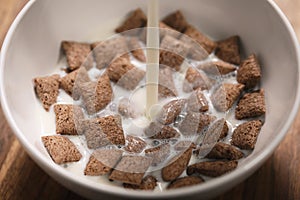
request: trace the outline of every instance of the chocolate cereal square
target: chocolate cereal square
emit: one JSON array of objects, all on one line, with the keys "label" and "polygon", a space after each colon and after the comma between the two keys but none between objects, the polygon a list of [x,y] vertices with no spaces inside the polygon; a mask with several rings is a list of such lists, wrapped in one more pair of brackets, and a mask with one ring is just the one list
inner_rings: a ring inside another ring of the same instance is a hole
[{"label": "chocolate cereal square", "polygon": [[211,54],[215,48],[216,48],[217,44],[209,38],[194,27],[191,25],[189,25],[185,31],[184,34],[196,41],[202,48],[206,50],[208,54]]},{"label": "chocolate cereal square", "polygon": [[217,45],[216,52],[215,53],[217,57],[226,62],[234,64],[239,65],[241,61],[240,55],[240,51],[239,42],[240,41],[239,36],[233,36],[221,41],[219,41],[218,40]]},{"label": "chocolate cereal square", "polygon": [[158,92],[159,98],[175,97],[178,95],[173,78],[173,72],[171,68],[167,67],[161,67],[159,71],[159,81]]},{"label": "chocolate cereal square", "polygon": [[110,180],[114,180],[119,181],[125,183],[137,185],[141,184],[143,180],[143,177],[145,173],[151,164],[151,158],[142,156],[124,156],[112,172],[109,177]]},{"label": "chocolate cereal square", "polygon": [[261,90],[252,92],[250,93],[246,93],[240,100],[237,106],[235,111],[235,115],[236,119],[243,119],[247,118],[258,117],[264,115],[266,111],[264,95],[264,91],[262,88]]},{"label": "chocolate cereal square", "polygon": [[44,145],[52,159],[55,163],[60,164],[71,162],[75,162],[80,160],[82,156],[81,154],[76,147],[67,137],[58,135],[53,135],[55,136],[44,136],[41,138]]},{"label": "chocolate cereal square", "polygon": [[227,173],[233,170],[237,167],[238,163],[238,161],[210,161],[206,162],[202,162],[196,163],[192,165],[188,166],[187,170],[186,170],[188,175],[199,174],[212,177],[217,177]]},{"label": "chocolate cereal square", "polygon": [[234,103],[238,98],[242,92],[244,88],[244,86],[245,85],[237,83],[239,84],[224,83],[215,91],[211,97],[212,104],[213,104],[215,108],[219,111],[224,112],[228,110],[232,107]]},{"label": "chocolate cereal square", "polygon": [[144,132],[146,136],[151,138],[152,139],[165,139],[176,138],[180,136],[179,132],[177,130],[170,126],[161,124],[162,123],[156,122],[151,122],[148,127],[147,126],[144,130]]},{"label": "chocolate cereal square", "polygon": [[122,153],[124,153],[120,150],[114,149],[98,149],[93,152],[89,159],[84,171],[84,175],[95,176],[105,175],[111,172],[111,171],[120,159],[122,157]]},{"label": "chocolate cereal square", "polygon": [[62,78],[61,79],[60,87],[68,94],[73,97],[74,100],[78,100],[79,98],[79,93],[78,88],[82,83],[91,81],[86,70],[86,68],[82,67],[78,69],[77,69],[66,75]]},{"label": "chocolate cereal square", "polygon": [[93,114],[105,108],[111,101],[113,97],[113,93],[111,85],[109,78],[107,74],[103,74],[98,78],[97,82],[89,82],[83,83],[80,87],[84,107],[85,107],[88,114]]},{"label": "chocolate cereal square", "polygon": [[147,23],[147,18],[143,11],[139,8],[137,8],[137,9],[131,12],[126,20],[117,28],[115,30],[116,33],[120,33],[133,29],[145,27]]},{"label": "chocolate cereal square", "polygon": [[206,73],[213,75],[224,75],[232,72],[236,70],[236,69],[235,65],[219,60],[220,61],[214,61],[201,64],[196,68],[203,70]]},{"label": "chocolate cereal square", "polygon": [[161,172],[162,174],[162,179],[165,181],[172,181],[179,177],[184,171],[186,168],[190,160],[192,153],[192,147],[190,147],[181,154],[172,158],[168,164],[164,167],[163,167]]},{"label": "chocolate cereal square", "polygon": [[126,146],[124,148],[125,151],[132,153],[141,153],[143,151],[147,144],[142,138],[135,136],[127,135],[126,138]]},{"label": "chocolate cereal square", "polygon": [[155,166],[162,162],[166,160],[166,159],[170,154],[170,144],[165,143],[167,144],[162,144],[162,145],[151,148],[145,150],[145,155],[152,158],[152,165]]},{"label": "chocolate cereal square", "polygon": [[133,90],[145,76],[145,71],[142,70],[136,67],[131,63],[129,59],[121,57],[113,61],[107,69],[106,71],[111,81],[115,82],[118,85],[128,90]]},{"label": "chocolate cereal square", "polygon": [[181,41],[174,38],[168,35],[166,35],[162,40],[161,44],[160,45],[160,55],[159,62],[161,65],[169,67],[178,71],[180,70],[181,65],[183,62],[189,51],[190,46],[186,44]]},{"label": "chocolate cereal square", "polygon": [[241,151],[234,147],[228,144],[220,142],[219,142],[217,143],[216,143],[212,150],[206,156],[207,158],[214,159],[224,159],[233,160],[237,160],[243,157],[244,155]]},{"label": "chocolate cereal square", "polygon": [[184,99],[176,99],[178,100],[173,100],[164,105],[160,112],[158,114],[156,118],[158,122],[159,122],[164,125],[168,125],[174,122],[176,118],[181,112],[184,108],[186,103],[186,100]]},{"label": "chocolate cereal square", "polygon": [[210,79],[203,73],[192,67],[189,67],[186,72],[185,79],[183,85],[183,91],[188,93],[199,88],[202,90],[206,90],[210,89],[212,84]]},{"label": "chocolate cereal square", "polygon": [[98,42],[96,42],[92,44],[93,52],[95,58],[96,64],[97,69],[102,69],[110,65],[113,60],[121,56],[125,57],[124,56],[129,58],[127,41],[125,37],[121,36],[117,36],[104,41]]},{"label": "chocolate cereal square", "polygon": [[146,62],[146,57],[144,53],[144,51],[141,45],[139,40],[137,39],[139,38],[133,37],[131,38],[130,38],[128,43],[129,49],[134,57],[138,60],[142,62]]},{"label": "chocolate cereal square", "polygon": [[197,112],[187,112],[187,114],[179,125],[179,129],[182,135],[194,135],[201,132],[210,125],[211,122],[215,120],[215,117],[211,115]]},{"label": "chocolate cereal square", "polygon": [[242,62],[238,70],[237,71],[237,81],[242,84],[244,84],[247,89],[250,88],[252,88],[259,84],[261,77],[261,68],[256,56],[254,55],[256,54],[251,54],[247,59]]},{"label": "chocolate cereal square", "polygon": [[38,77],[33,80],[34,84],[34,88],[37,96],[40,100],[41,101],[43,106],[46,111],[50,111],[49,110],[52,104],[56,103],[57,98],[59,91],[60,80],[60,76],[56,74],[55,75],[43,77]]},{"label": "chocolate cereal square", "polygon": [[93,56],[90,54],[91,50],[91,45],[87,43],[82,43],[71,41],[63,41],[62,44],[62,48],[66,56],[68,65],[68,70],[71,71],[75,70],[82,66],[88,69],[89,69],[92,67],[93,63]]},{"label": "chocolate cereal square", "polygon": [[197,112],[205,112],[209,110],[209,107],[208,102],[201,89],[202,88],[199,88],[192,92],[192,93],[188,99],[187,104],[187,109],[188,111]]},{"label": "chocolate cereal square", "polygon": [[78,131],[80,126],[81,126],[81,122],[84,118],[83,112],[79,106],[72,105],[68,104],[58,104],[54,105],[54,110],[56,118],[56,132],[57,134],[66,135],[72,135],[83,134]]},{"label": "chocolate cereal square", "polygon": [[175,189],[180,188],[187,187],[203,183],[204,181],[201,177],[197,176],[186,176],[184,177],[183,177],[176,179],[170,183],[167,187],[167,189]]},{"label": "chocolate cereal square", "polygon": [[153,176],[149,175],[145,177],[144,177],[141,184],[137,185],[125,183],[123,183],[123,187],[127,189],[140,190],[154,190],[157,185],[157,179]]},{"label": "chocolate cereal square", "polygon": [[257,120],[251,120],[253,121],[246,122],[240,125],[235,129],[233,133],[232,138],[231,144],[236,146],[242,149],[250,150],[254,149],[256,142],[262,126],[263,125],[261,121]]},{"label": "chocolate cereal square", "polygon": [[167,25],[171,27],[180,32],[184,32],[188,25],[188,23],[185,18],[181,12],[181,11],[178,10],[174,12],[165,17],[162,21]]}]

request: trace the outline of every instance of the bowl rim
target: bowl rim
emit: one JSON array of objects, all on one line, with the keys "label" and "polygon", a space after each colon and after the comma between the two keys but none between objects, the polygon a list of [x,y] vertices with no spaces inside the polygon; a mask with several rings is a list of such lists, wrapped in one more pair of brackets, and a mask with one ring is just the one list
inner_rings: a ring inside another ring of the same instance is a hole
[{"label": "bowl rim", "polygon": [[[102,184],[101,187],[92,181],[80,177],[74,176],[71,172],[64,170],[53,162],[49,162],[49,159],[44,156],[41,152],[36,150],[27,140],[22,132],[18,127],[12,116],[11,110],[8,105],[4,84],[4,71],[6,56],[11,40],[18,25],[29,10],[36,1],[37,0],[32,0],[25,5],[13,22],[8,31],[2,46],[0,57],[0,98],[2,109],[7,120],[14,133],[26,151],[35,162],[49,174],[52,178],[56,179],[55,175],[66,180],[76,184],[79,187],[87,188],[94,191],[101,192],[113,195],[131,197],[135,198],[139,197],[150,198],[164,198],[177,197],[185,195],[191,195],[211,190],[225,184],[243,177],[244,174],[251,174],[268,158],[283,139],[287,133],[298,112],[300,100],[299,74],[300,72],[300,47],[295,33],[290,23],[287,18],[278,6],[273,0],[266,0],[273,8],[282,21],[289,34],[288,36],[292,39],[294,51],[296,52],[298,70],[297,74],[298,80],[295,101],[290,114],[286,122],[275,138],[263,152],[255,158],[250,161],[247,165],[239,169],[203,184],[185,188],[161,192],[138,191],[132,190],[128,191],[118,187]],[[67,186],[68,188],[72,190],[72,188]]]}]

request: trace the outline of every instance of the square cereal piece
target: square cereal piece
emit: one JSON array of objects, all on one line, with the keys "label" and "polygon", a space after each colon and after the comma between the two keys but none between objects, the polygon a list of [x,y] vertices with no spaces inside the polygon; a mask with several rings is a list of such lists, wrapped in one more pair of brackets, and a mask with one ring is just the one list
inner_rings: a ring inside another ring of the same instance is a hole
[{"label": "square cereal piece", "polygon": [[223,112],[227,111],[228,110],[232,107],[234,103],[238,98],[242,92],[244,88],[244,86],[245,85],[237,83],[239,84],[224,83],[212,94],[211,99],[212,103],[217,110]]},{"label": "square cereal piece", "polygon": [[233,36],[221,41],[219,41],[218,40],[217,45],[216,52],[215,53],[217,57],[226,62],[234,64],[239,65],[241,61],[240,55],[240,51],[239,42],[240,41],[239,36]]},{"label": "square cereal piece", "polygon": [[215,117],[211,115],[201,113],[197,112],[187,112],[186,116],[184,117],[182,121],[179,125],[179,131],[184,135],[194,135],[199,133],[203,131],[204,129],[205,128],[209,126],[211,122],[215,120]]},{"label": "square cereal piece", "polygon": [[201,88],[199,88],[192,92],[192,93],[188,99],[187,104],[187,109],[188,111],[197,112],[206,112],[210,109],[209,108],[208,102],[206,98],[202,92]]},{"label": "square cereal piece", "polygon": [[242,62],[238,70],[237,71],[237,81],[242,84],[244,84],[247,89],[255,87],[260,82],[261,76],[261,68],[256,56],[254,55],[256,54],[251,54],[247,59]]},{"label": "square cereal piece", "polygon": [[175,97],[178,95],[173,78],[173,72],[171,68],[167,67],[161,67],[159,70],[159,81],[158,92],[159,98]]},{"label": "square cereal piece", "polygon": [[170,154],[170,148],[171,148],[170,144],[164,143],[166,144],[164,144],[151,148],[145,150],[145,156],[153,158],[152,159],[152,165],[155,166],[159,164],[160,163],[164,162]]},{"label": "square cereal piece", "polygon": [[215,144],[215,145],[211,150],[206,156],[206,158],[215,159],[224,159],[233,160],[237,160],[243,157],[244,155],[241,151],[234,147],[228,144],[220,142],[219,142]]},{"label": "square cereal piece", "polygon": [[129,59],[121,57],[113,61],[109,66],[106,71],[111,81],[115,82],[118,85],[128,90],[133,90],[145,76],[145,71],[142,70],[136,67],[131,63]]},{"label": "square cereal piece", "polygon": [[216,48],[217,44],[209,38],[194,27],[191,25],[189,25],[185,31],[184,34],[196,41],[197,41],[200,46],[207,51],[208,54],[211,54],[214,50]]},{"label": "square cereal piece", "polygon": [[141,184],[137,185],[125,183],[123,183],[123,187],[127,189],[140,190],[154,190],[157,185],[157,180],[154,176],[148,175],[145,177],[144,177]]},{"label": "square cereal piece", "polygon": [[187,35],[183,34],[182,34],[180,38],[180,42],[181,41],[190,47],[188,53],[187,57],[194,60],[199,61],[201,61],[205,59],[209,56],[209,52],[203,47],[205,46],[200,45],[199,42]]},{"label": "square cereal piece", "polygon": [[250,93],[246,93],[240,100],[237,106],[235,111],[235,115],[236,119],[243,119],[247,118],[258,117],[264,115],[266,111],[264,95],[264,91],[262,88],[261,90],[252,92]]},{"label": "square cereal piece", "polygon": [[174,12],[165,17],[162,21],[167,25],[171,27],[180,32],[184,32],[188,25],[188,23],[185,18],[181,12],[181,11],[178,10]]},{"label": "square cereal piece", "polygon": [[78,87],[83,83],[91,81],[86,70],[84,67],[78,68],[80,69],[75,70],[61,78],[61,83],[60,85],[63,90],[68,94],[73,97],[74,100],[78,100],[79,98],[79,94]]},{"label": "square cereal piece", "polygon": [[105,108],[111,101],[113,97],[113,93],[110,81],[108,76],[105,72],[103,75],[99,77],[97,82],[87,82],[80,85],[80,91],[82,98],[84,107],[85,107],[88,114],[93,114]]},{"label": "square cereal piece", "polygon": [[189,67],[186,72],[185,79],[183,85],[183,91],[189,93],[187,92],[191,92],[194,90],[198,89],[198,88],[202,90],[207,90],[211,88],[212,84],[211,80],[203,73],[192,67]]},{"label": "square cereal piece", "polygon": [[59,135],[56,135],[52,136],[44,136],[41,138],[44,145],[52,159],[55,163],[60,164],[66,163],[69,162],[75,162],[80,160],[82,156],[81,154],[76,147],[67,137]]},{"label": "square cereal piece", "polygon": [[138,185],[142,183],[143,177],[145,173],[151,164],[152,159],[147,157],[141,156],[124,156],[112,172],[109,177],[109,179],[119,181],[126,183]]},{"label": "square cereal piece", "polygon": [[123,153],[122,150],[114,149],[98,149],[93,152],[89,159],[84,171],[84,175],[95,176],[105,175],[109,173],[114,168],[117,163],[121,158]]},{"label": "square cereal piece", "polygon": [[168,35],[166,35],[162,40],[161,44],[160,45],[160,55],[159,62],[161,65],[169,67],[174,69],[177,71],[179,71],[182,64],[189,51],[190,46],[186,44],[181,41],[174,38]]},{"label": "square cereal piece", "polygon": [[72,135],[83,134],[78,130],[80,130],[81,122],[84,118],[83,112],[79,106],[72,105],[68,104],[57,104],[55,105],[54,106],[54,110],[56,118],[56,132],[57,134],[68,135]]},{"label": "square cereal piece", "polygon": [[129,59],[128,51],[128,47],[126,38],[122,36],[117,36],[107,40],[99,42],[96,42],[92,44],[93,52],[95,58],[96,64],[97,69],[102,69],[110,65],[113,60],[118,57],[122,55],[126,55]]},{"label": "square cereal piece", "polygon": [[187,170],[186,170],[188,175],[198,174],[202,174],[206,176],[215,177],[217,177],[227,173],[235,169],[238,165],[238,161],[234,161],[212,161],[195,163],[195,164],[188,166]]},{"label": "square cereal piece", "polygon": [[180,135],[178,131],[172,127],[167,125],[164,125],[158,122],[151,122],[148,127],[147,126],[144,130],[144,132],[146,136],[151,138],[152,139],[163,139],[178,138]]},{"label": "square cereal piece", "polygon": [[167,187],[168,191],[170,189],[174,189],[178,188],[187,187],[203,183],[204,181],[201,177],[197,176],[187,176],[183,177],[176,179],[170,183]]},{"label": "square cereal piece", "polygon": [[190,160],[192,153],[193,148],[191,147],[188,148],[188,149],[183,152],[179,155],[175,156],[171,159],[167,165],[168,166],[163,167],[161,172],[162,178],[165,181],[172,181],[179,177],[184,171],[186,168]]},{"label": "square cereal piece", "polygon": [[115,30],[116,33],[120,33],[133,29],[145,27],[147,23],[147,18],[143,11],[139,8],[137,8],[137,9],[131,12],[126,20],[118,27]]},{"label": "square cereal piece", "polygon": [[141,153],[143,151],[147,144],[142,138],[135,136],[127,135],[126,138],[126,146],[124,148],[125,151],[132,153]]},{"label": "square cereal piece", "polygon": [[233,133],[232,138],[231,144],[238,147],[242,149],[250,150],[254,149],[256,142],[262,126],[263,125],[261,121],[257,120],[253,120],[253,121],[246,122],[240,125],[235,129]]},{"label": "square cereal piece", "polygon": [[34,88],[37,96],[40,100],[41,101],[43,106],[46,111],[49,111],[51,105],[55,103],[56,103],[57,97],[59,93],[60,77],[60,76],[56,74],[54,75],[43,77],[38,77],[33,80],[34,84]]},{"label": "square cereal piece", "polygon": [[122,125],[121,117],[117,115],[113,116],[112,115],[104,117],[91,119],[89,120],[85,120],[83,123],[83,128],[82,128],[85,134],[87,142],[87,144],[90,149],[94,149],[105,146],[110,144],[121,145],[125,145],[125,139],[123,130]]},{"label": "square cereal piece", "polygon": [[160,124],[168,125],[174,122],[176,118],[181,112],[184,108],[186,103],[186,100],[184,99],[176,99],[178,100],[173,100],[164,105],[160,112],[158,114],[156,118],[158,122],[162,123]]},{"label": "square cereal piece", "polygon": [[129,40],[128,44],[129,48],[129,49],[134,57],[141,62],[146,62],[146,57],[144,53],[144,51],[141,45],[139,39],[135,37],[131,37]]},{"label": "square cereal piece", "polygon": [[71,41],[63,41],[62,44],[62,48],[66,56],[68,65],[68,70],[71,71],[75,70],[82,66],[88,69],[89,69],[92,67],[93,63],[93,56],[90,54],[91,50],[91,45],[87,43],[82,43]]},{"label": "square cereal piece", "polygon": [[236,69],[235,65],[226,62],[219,60],[221,61],[214,61],[201,64],[198,66],[197,67],[197,68],[202,70],[206,73],[213,75],[224,75],[232,72],[236,70]]}]

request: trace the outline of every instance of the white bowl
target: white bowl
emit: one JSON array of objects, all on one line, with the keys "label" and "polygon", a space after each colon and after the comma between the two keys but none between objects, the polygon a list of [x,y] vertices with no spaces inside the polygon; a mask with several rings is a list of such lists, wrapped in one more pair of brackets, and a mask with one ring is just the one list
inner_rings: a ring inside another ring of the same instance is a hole
[{"label": "white bowl", "polygon": [[58,59],[61,40],[92,41],[101,40],[112,34],[113,29],[129,11],[137,7],[146,8],[146,1],[135,0],[117,1],[91,0],[87,1],[75,0],[44,0],[42,1],[30,1],[20,13],[9,30],[2,49],[1,62],[1,102],[8,121],[23,146],[36,163],[55,179],[70,189],[84,196],[91,198],[103,198],[104,196],[149,198],[194,197],[198,199],[215,196],[227,190],[248,177],[269,157],[285,135],[297,112],[299,101],[299,50],[297,40],[291,26],[284,15],[272,0],[209,0],[176,0],[164,0],[160,1],[162,16],[177,9],[182,10],[190,23],[195,25],[209,35],[216,39],[222,39],[237,33],[241,38],[245,55],[255,52],[261,61],[263,74],[262,85],[266,93],[267,112],[265,124],[260,135],[255,149],[252,154],[242,161],[237,169],[228,174],[200,185],[176,190],[160,192],[131,191],[108,185],[97,184],[83,177],[78,177],[67,171],[53,162],[41,146],[40,137],[43,132],[36,106],[36,100],[31,79],[37,76],[51,74]]}]

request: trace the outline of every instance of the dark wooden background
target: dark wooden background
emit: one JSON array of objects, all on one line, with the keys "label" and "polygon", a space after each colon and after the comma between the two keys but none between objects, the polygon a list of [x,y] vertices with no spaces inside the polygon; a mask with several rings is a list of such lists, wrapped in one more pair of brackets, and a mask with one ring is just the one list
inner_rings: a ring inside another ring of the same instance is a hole
[{"label": "dark wooden background", "polygon": [[[0,107],[0,199],[59,199],[78,200],[83,198],[65,188],[51,178],[38,167],[26,153],[12,132]],[[215,199],[222,200],[255,199],[259,200],[276,199],[284,199],[296,200],[300,199],[300,112],[294,123],[290,129],[286,137],[270,159],[253,175],[244,182]],[[3,40],[10,25],[22,7],[26,4],[27,0],[0,0],[0,46],[2,46]],[[296,31],[299,39],[300,37],[300,0],[275,0],[288,17]]]}]

